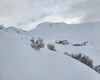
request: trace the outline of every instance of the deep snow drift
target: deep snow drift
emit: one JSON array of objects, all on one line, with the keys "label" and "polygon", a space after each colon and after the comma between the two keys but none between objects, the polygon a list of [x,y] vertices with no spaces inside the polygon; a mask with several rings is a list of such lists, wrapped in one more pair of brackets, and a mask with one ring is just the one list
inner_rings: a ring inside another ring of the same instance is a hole
[{"label": "deep snow drift", "polygon": [[[81,29],[81,27],[75,28],[75,29],[72,27],[65,27],[66,24],[62,23],[57,24],[53,24],[53,25],[57,25],[59,26],[54,26],[49,28],[47,25],[49,24],[47,23],[43,23],[42,26],[37,27],[36,30],[27,32],[23,35],[18,33],[13,33],[12,35],[12,31],[8,32],[4,31],[0,29],[0,80],[100,80],[100,74],[99,74],[89,67],[78,61],[70,57],[63,54],[65,52],[74,53],[81,52],[85,54],[90,56],[95,62],[99,63],[100,58],[99,57],[99,48],[97,50],[92,46],[97,45],[97,41],[99,40],[98,36],[100,36],[95,34],[93,35],[90,34],[92,34],[92,30],[89,34],[87,29]],[[39,51],[32,49],[30,45],[31,43],[28,37],[24,35],[34,36],[37,37],[41,37],[44,39],[44,43],[46,44],[48,43],[52,43],[56,45],[57,52],[55,52],[48,50],[46,46],[42,49]],[[94,43],[92,44],[93,45],[89,44],[86,46],[82,46],[78,47],[72,46],[72,43],[76,41],[79,42],[83,40],[83,41],[87,39],[88,41],[94,37],[87,38],[90,36],[88,35],[94,36],[96,38],[96,39],[90,40]],[[71,42],[70,45],[61,45],[55,44],[55,42],[56,39],[67,39]],[[81,33],[82,33],[84,32],[84,36],[83,38]],[[83,30],[84,30],[88,33],[85,33]],[[77,31],[81,30],[80,32],[79,32],[76,31],[79,30]],[[91,28],[87,28],[89,29],[92,29]],[[60,26],[61,26],[63,27],[61,28]],[[73,29],[72,30],[72,31],[69,30]],[[76,34],[73,32],[76,32]],[[98,28],[100,27],[95,27]],[[84,25],[86,25],[85,23]],[[96,28],[95,30],[97,30]],[[65,36],[66,34],[66,38]],[[47,26],[44,26],[45,25]],[[98,46],[99,47],[99,44]],[[62,25],[63,24],[63,26]]]}]

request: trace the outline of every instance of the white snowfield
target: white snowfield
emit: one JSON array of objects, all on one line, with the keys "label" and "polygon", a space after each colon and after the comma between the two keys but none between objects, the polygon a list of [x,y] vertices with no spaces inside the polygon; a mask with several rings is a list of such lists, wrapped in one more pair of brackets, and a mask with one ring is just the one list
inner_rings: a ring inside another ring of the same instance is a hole
[{"label": "white snowfield", "polygon": [[[30,36],[31,37],[35,36],[33,37],[37,38],[39,37],[43,38],[46,43],[52,43],[56,46],[57,52],[64,53],[64,52],[73,53],[81,53],[85,54],[90,57],[93,61],[95,65],[99,65],[100,63],[100,22],[94,22],[79,24],[73,24],[57,23],[53,23],[46,22],[39,24],[36,28],[36,29],[31,30],[26,33],[26,35]],[[67,41],[71,44],[67,45],[61,45],[55,44],[56,39],[57,40],[69,40]],[[87,45],[85,46],[73,46],[73,44],[78,43],[82,43],[86,41],[88,41]]]},{"label": "white snowfield", "polygon": [[[99,50],[97,50],[92,46],[97,46],[97,42],[99,39],[99,38],[91,40],[91,41],[96,44],[92,44],[94,45],[88,44],[88,46],[79,47],[75,47],[70,44],[71,45],[59,45],[54,43],[54,41],[57,39],[69,39],[71,42],[78,41],[78,42],[86,39],[90,34],[86,35],[84,39],[80,36],[77,37],[79,39],[73,38],[74,36],[76,37],[74,33],[74,29],[71,34],[69,30],[69,34],[71,35],[67,36],[68,31],[63,37],[59,37],[62,35],[58,35],[55,29],[51,34],[48,32],[50,28],[44,29],[42,30],[42,26],[41,29],[37,29],[41,27],[39,27],[36,29],[42,32],[39,32],[38,33],[34,30],[33,34],[31,30],[31,34],[30,32],[24,33],[31,36],[33,36],[40,37],[44,39],[44,44],[46,41],[46,44],[51,42],[52,44],[53,42],[56,46],[57,52],[51,51],[46,48],[46,46],[42,49],[39,51],[37,51],[31,48],[29,38],[24,35],[22,35],[18,33],[7,32],[0,29],[0,80],[100,80],[100,74],[99,74],[89,67],[82,63],[68,56],[63,54],[65,52],[71,52],[69,53],[76,52],[83,52],[91,57],[95,60],[95,62],[99,63],[100,57],[98,56],[99,54]],[[96,33],[92,36],[96,37]],[[44,24],[42,25],[48,25],[46,24],[48,23]],[[88,37],[87,40],[90,40]],[[61,32],[62,34],[65,32]],[[88,32],[84,34],[86,34],[89,32],[87,31]],[[63,24],[64,25],[66,25],[67,24]],[[61,25],[62,25],[62,23],[60,24]],[[50,30],[52,31],[51,28]],[[46,28],[46,26],[44,27]],[[65,36],[66,34],[66,38]],[[72,36],[73,34],[73,37]],[[99,48],[99,45],[98,46]],[[93,51],[95,52],[92,52]]]}]

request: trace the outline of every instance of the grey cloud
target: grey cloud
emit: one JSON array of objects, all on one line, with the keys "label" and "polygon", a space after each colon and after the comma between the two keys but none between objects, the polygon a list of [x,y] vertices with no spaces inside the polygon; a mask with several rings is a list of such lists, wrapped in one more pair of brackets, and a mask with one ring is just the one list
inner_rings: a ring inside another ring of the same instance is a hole
[{"label": "grey cloud", "polygon": [[85,1],[81,1],[74,4],[73,2],[73,6],[72,4],[69,11],[70,14],[76,16],[76,17],[81,16],[82,16],[81,21],[82,22],[87,22],[94,21],[98,21],[99,20],[100,22],[100,0],[83,0]]},{"label": "grey cloud", "polygon": [[81,17],[80,21],[82,22],[95,21],[100,20],[100,0],[0,0],[0,24],[14,25],[31,22],[34,21],[32,22],[37,22],[48,16],[57,15],[58,15],[64,18],[71,18],[71,19],[75,18],[79,18]]}]

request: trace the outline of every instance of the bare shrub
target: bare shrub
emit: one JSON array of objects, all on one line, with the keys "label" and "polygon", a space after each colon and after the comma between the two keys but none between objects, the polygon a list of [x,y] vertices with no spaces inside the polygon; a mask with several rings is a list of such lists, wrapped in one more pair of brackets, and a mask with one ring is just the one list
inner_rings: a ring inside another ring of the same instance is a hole
[{"label": "bare shrub", "polygon": [[52,44],[47,44],[47,47],[49,50],[56,51],[55,46]]},{"label": "bare shrub", "polygon": [[98,66],[95,66],[94,70],[100,74],[100,65],[96,65]]},{"label": "bare shrub", "polygon": [[78,54],[73,54],[63,53],[65,54],[72,57],[73,58],[83,63],[92,68],[94,68],[93,65],[93,61],[91,60],[92,59],[87,56],[80,53]]},{"label": "bare shrub", "polygon": [[69,55],[68,52],[64,52],[65,55]]},{"label": "bare shrub", "polygon": [[44,48],[43,38],[42,40],[42,38],[38,38],[35,42],[34,38],[34,36],[31,40],[32,44],[31,43],[32,48],[36,50],[40,50],[40,48]]},{"label": "bare shrub", "polygon": [[19,33],[19,31],[16,32]]},{"label": "bare shrub", "polygon": [[31,38],[33,39],[29,40],[33,43],[35,42],[34,37]]},{"label": "bare shrub", "polygon": [[87,56],[85,55],[84,54],[80,60],[81,62],[87,65],[92,68],[94,68],[93,65],[93,61]]},{"label": "bare shrub", "polygon": [[100,65],[98,65],[94,67],[92,59],[87,56],[80,53],[78,54],[68,54],[66,51],[64,54],[69,56],[81,62],[90,67],[100,74]]}]

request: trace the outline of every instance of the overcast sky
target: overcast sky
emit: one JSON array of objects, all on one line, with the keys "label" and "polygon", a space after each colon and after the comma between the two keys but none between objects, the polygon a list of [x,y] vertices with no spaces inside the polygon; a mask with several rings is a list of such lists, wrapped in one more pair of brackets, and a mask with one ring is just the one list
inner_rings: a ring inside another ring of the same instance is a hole
[{"label": "overcast sky", "polygon": [[45,22],[45,21],[48,22],[65,22],[69,24],[77,23],[81,23],[95,21],[100,21],[100,0],[0,0],[0,24],[3,24],[5,26],[15,26],[19,28],[27,29],[27,30],[32,28],[38,24],[38,23]]}]

